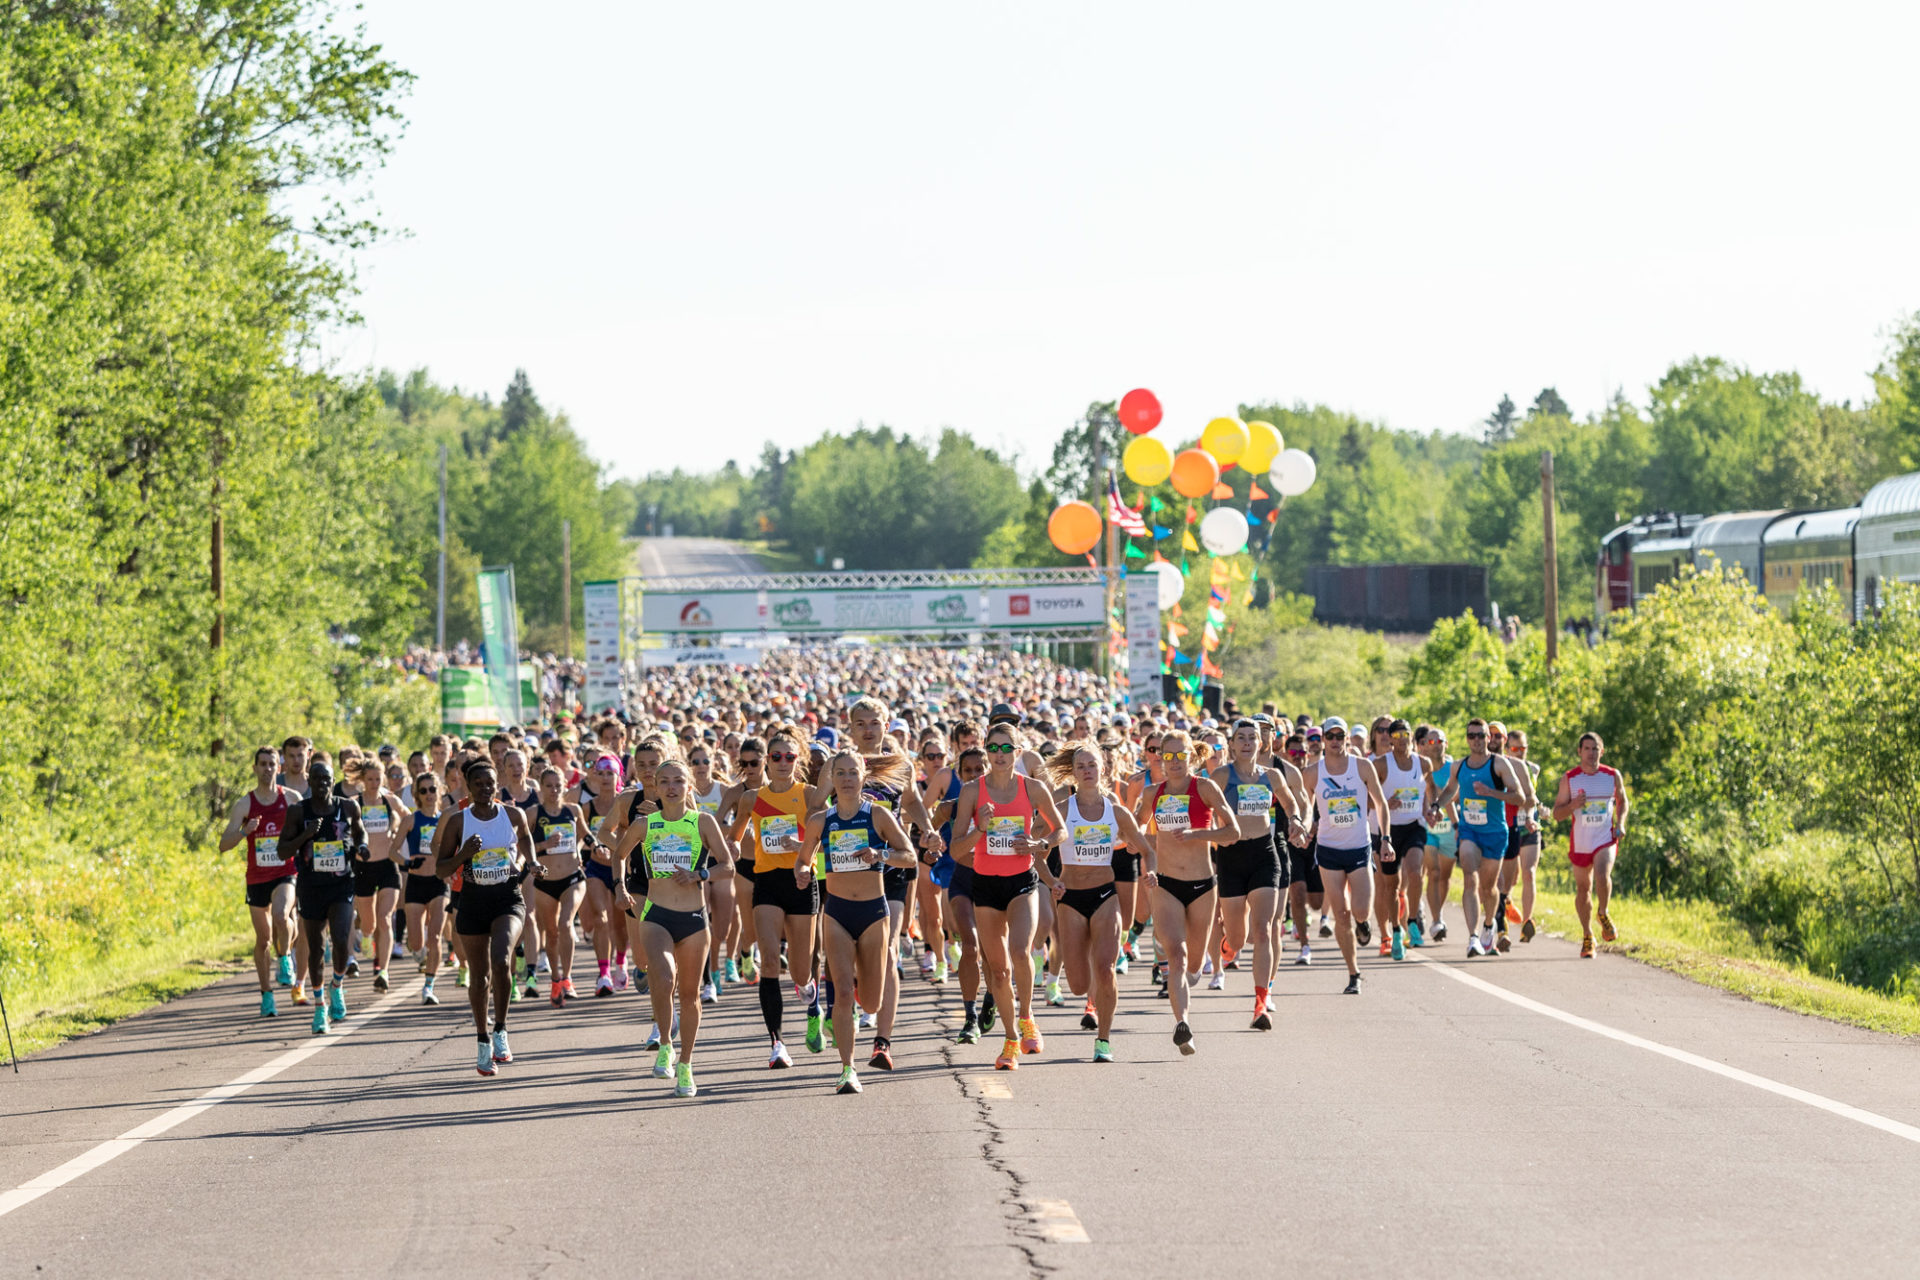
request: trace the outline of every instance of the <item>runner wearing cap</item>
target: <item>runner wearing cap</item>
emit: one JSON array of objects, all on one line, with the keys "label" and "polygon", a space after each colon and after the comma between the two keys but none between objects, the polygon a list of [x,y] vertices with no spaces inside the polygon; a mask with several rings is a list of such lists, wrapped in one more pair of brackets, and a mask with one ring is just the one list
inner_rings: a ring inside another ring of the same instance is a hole
[{"label": "runner wearing cap", "polygon": [[1438,943],[1446,938],[1447,930],[1443,910],[1447,899],[1458,850],[1457,819],[1453,807],[1438,805],[1438,794],[1450,782],[1455,760],[1446,754],[1447,738],[1438,726],[1422,724],[1415,727],[1414,738],[1416,750],[1426,762],[1430,784],[1434,790],[1433,801],[1425,815],[1426,845],[1423,854],[1427,918],[1430,922],[1429,939]]},{"label": "runner wearing cap", "polygon": [[[1516,774],[1518,766],[1488,751],[1487,721],[1476,716],[1466,727],[1469,751],[1437,799],[1435,807],[1444,809],[1458,801],[1460,819],[1459,860],[1468,883],[1463,887],[1463,905],[1469,929],[1468,957],[1494,955],[1496,920],[1501,942],[1505,942],[1505,921],[1498,918],[1497,894],[1501,864],[1508,852],[1508,833],[1504,805],[1508,799],[1531,803],[1529,792]],[[1475,934],[1476,915],[1481,923]]]},{"label": "runner wearing cap", "polygon": [[[1370,870],[1371,843],[1366,815],[1372,813],[1383,828],[1389,824],[1387,805],[1377,772],[1369,761],[1348,750],[1348,729],[1345,720],[1335,715],[1320,726],[1324,755],[1304,771],[1304,780],[1315,800],[1315,854],[1333,913],[1335,936],[1349,973],[1346,994],[1360,995],[1361,983],[1357,962],[1357,946],[1366,944],[1372,889]],[[1303,849],[1308,844],[1304,832],[1295,834],[1295,846]]]},{"label": "runner wearing cap", "polygon": [[1382,928],[1382,947],[1394,960],[1404,960],[1407,941],[1418,947],[1424,941],[1420,922],[1423,856],[1426,840],[1424,819],[1436,794],[1424,760],[1413,751],[1411,726],[1405,719],[1393,718],[1385,726],[1386,753],[1373,761],[1387,798],[1390,823],[1375,867],[1381,879],[1376,904],[1376,917]]}]

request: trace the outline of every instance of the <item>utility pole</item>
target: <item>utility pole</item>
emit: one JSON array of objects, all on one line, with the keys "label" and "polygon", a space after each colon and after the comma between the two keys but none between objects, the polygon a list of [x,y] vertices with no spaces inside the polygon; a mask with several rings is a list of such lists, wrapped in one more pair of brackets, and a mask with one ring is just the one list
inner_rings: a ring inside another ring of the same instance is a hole
[{"label": "utility pole", "polygon": [[438,589],[436,635],[436,649],[444,653],[446,647],[447,547],[447,447],[443,443],[439,449],[438,465],[439,475],[438,518],[439,549],[438,556]]},{"label": "utility pole", "polygon": [[562,547],[563,609],[563,659],[571,659],[571,520],[563,518],[561,534]]},{"label": "utility pole", "polygon": [[1543,515],[1544,613],[1547,665],[1550,671],[1557,659],[1557,638],[1559,626],[1557,602],[1557,560],[1553,453],[1549,449],[1541,454],[1541,484]]},{"label": "utility pole", "polygon": [[212,658],[212,687],[210,695],[210,718],[213,730],[209,756],[217,758],[222,754],[224,744],[220,731],[220,695],[223,672],[224,623],[224,521],[221,501],[223,494],[223,451],[220,431],[216,429],[212,438],[211,471],[210,585],[213,602],[213,615],[210,634],[210,654]]}]

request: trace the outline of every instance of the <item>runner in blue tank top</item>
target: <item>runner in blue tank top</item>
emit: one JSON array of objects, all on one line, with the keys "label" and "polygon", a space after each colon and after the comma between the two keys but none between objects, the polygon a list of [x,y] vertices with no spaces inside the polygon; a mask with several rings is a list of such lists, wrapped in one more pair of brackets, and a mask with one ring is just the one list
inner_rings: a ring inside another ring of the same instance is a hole
[{"label": "runner in blue tank top", "polygon": [[1487,752],[1487,721],[1477,717],[1467,723],[1468,751],[1436,802],[1435,810],[1444,810],[1458,801],[1460,829],[1458,856],[1463,872],[1478,894],[1464,894],[1463,906],[1470,934],[1474,934],[1478,906],[1479,933],[1469,938],[1469,957],[1494,954],[1495,921],[1501,863],[1507,853],[1508,831],[1504,806],[1509,799],[1521,800],[1527,791],[1515,776],[1513,763]]}]

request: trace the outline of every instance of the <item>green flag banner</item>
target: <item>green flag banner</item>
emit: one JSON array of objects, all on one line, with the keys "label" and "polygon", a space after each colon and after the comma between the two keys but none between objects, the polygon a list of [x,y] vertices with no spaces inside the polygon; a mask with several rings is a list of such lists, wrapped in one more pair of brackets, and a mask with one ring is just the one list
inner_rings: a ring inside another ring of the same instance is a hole
[{"label": "green flag banner", "polygon": [[484,664],[492,690],[494,707],[504,709],[517,706],[517,671],[518,663],[517,614],[512,566],[482,568],[476,574],[484,647]]}]

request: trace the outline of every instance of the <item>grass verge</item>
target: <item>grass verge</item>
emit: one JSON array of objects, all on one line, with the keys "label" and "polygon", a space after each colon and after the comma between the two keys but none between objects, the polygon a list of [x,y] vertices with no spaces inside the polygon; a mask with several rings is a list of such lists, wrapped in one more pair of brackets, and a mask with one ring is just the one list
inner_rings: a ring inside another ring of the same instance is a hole
[{"label": "grass verge", "polygon": [[[1754,1001],[1879,1032],[1920,1037],[1920,1003],[1880,994],[1817,975],[1759,943],[1722,907],[1711,902],[1614,897],[1609,910],[1621,937],[1614,944],[1601,944],[1603,950],[1620,954]],[[1544,928],[1577,939],[1580,931],[1571,893],[1542,888],[1535,910]]]},{"label": "grass verge", "polygon": [[162,965],[124,981],[59,1006],[43,1008],[11,1023],[15,1049],[22,1057],[101,1029],[240,972],[251,972],[251,933],[232,937],[204,956]]}]

